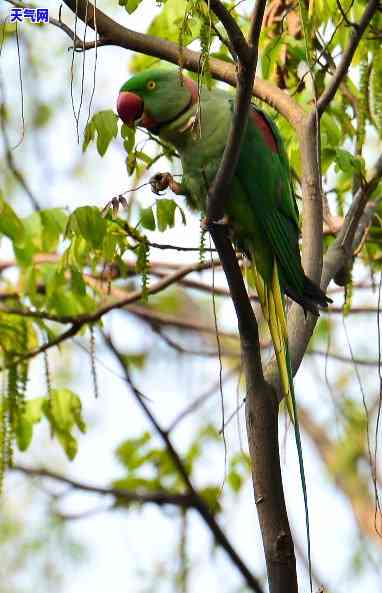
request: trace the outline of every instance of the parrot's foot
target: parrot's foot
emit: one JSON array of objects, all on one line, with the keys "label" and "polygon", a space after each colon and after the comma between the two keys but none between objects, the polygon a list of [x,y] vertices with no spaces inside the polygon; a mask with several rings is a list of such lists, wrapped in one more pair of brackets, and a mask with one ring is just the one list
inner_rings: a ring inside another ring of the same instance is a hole
[{"label": "parrot's foot", "polygon": [[127,200],[121,195],[113,197],[107,204],[106,204],[102,210],[101,214],[104,218],[106,216],[110,208],[112,208],[113,212],[112,214],[114,219],[118,214],[118,211],[120,206],[122,206],[122,208],[127,209],[128,205]]},{"label": "parrot's foot", "polygon": [[158,173],[150,178],[149,182],[151,186],[153,193],[160,195],[160,192],[168,188],[170,188],[173,193],[178,194],[182,194],[181,185],[177,182],[176,182],[170,173],[166,172],[167,173]]},{"label": "parrot's foot", "polygon": [[208,229],[211,225],[228,226],[229,226],[230,222],[228,215],[224,215],[222,218],[216,221],[211,221],[206,217],[202,218],[201,222],[201,226],[202,230],[208,230]]}]

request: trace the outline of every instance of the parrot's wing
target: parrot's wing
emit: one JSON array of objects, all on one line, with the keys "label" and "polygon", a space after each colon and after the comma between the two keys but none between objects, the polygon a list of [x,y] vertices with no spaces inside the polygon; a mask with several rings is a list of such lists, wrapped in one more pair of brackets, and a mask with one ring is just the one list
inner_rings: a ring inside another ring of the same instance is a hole
[{"label": "parrot's wing", "polygon": [[260,111],[252,108],[250,115],[236,173],[249,202],[253,208],[257,221],[266,241],[277,260],[282,284],[296,292],[302,296],[304,287],[304,275],[301,264],[298,243],[299,228],[298,223],[298,212],[291,184],[289,167],[281,139],[269,119]]},{"label": "parrot's wing", "polygon": [[278,129],[271,118],[264,112],[252,105],[251,108],[249,126],[249,133],[255,127],[259,128],[262,136],[267,145],[277,157],[284,175],[285,189],[288,189],[279,201],[278,206],[287,218],[294,222],[298,230],[299,226],[299,213],[292,184],[289,163],[283,142]]},{"label": "parrot's wing", "polygon": [[256,108],[251,108],[249,120],[236,171],[237,176],[255,215],[262,234],[262,244],[266,243],[277,261],[282,289],[305,309],[318,315],[317,305],[325,307],[330,301],[317,285],[304,275],[298,243],[299,235],[298,211],[292,185],[289,164],[281,138],[275,126],[268,116]]}]

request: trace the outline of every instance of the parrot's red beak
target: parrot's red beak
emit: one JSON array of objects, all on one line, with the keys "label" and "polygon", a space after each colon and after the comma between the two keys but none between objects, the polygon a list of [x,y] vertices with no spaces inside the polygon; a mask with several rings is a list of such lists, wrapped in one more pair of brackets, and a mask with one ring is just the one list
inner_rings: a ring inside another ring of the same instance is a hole
[{"label": "parrot's red beak", "polygon": [[134,125],[135,121],[141,117],[143,113],[144,108],[144,104],[143,99],[139,96],[131,92],[123,91],[119,93],[117,104],[117,111],[119,116],[124,123],[131,127]]}]

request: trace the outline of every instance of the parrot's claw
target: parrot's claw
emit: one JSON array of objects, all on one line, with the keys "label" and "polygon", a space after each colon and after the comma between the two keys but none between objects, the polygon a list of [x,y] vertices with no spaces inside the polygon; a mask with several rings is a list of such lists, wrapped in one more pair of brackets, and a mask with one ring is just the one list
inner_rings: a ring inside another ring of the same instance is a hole
[{"label": "parrot's claw", "polygon": [[168,188],[170,188],[173,193],[177,194],[181,194],[182,192],[181,184],[175,181],[173,177],[170,173],[166,172],[167,173],[158,173],[150,178],[149,182],[151,186],[153,193],[158,194],[156,195],[161,195],[160,192]]},{"label": "parrot's claw", "polygon": [[150,178],[149,182],[151,186],[153,193],[160,195],[160,192],[168,188],[170,185],[172,178],[171,173],[158,173]]},{"label": "parrot's claw", "polygon": [[111,207],[112,209],[112,218],[116,218],[118,214],[119,207],[122,206],[123,209],[127,209],[128,205],[127,200],[121,195],[112,198],[103,208],[101,213],[102,217],[105,217],[110,209]]}]

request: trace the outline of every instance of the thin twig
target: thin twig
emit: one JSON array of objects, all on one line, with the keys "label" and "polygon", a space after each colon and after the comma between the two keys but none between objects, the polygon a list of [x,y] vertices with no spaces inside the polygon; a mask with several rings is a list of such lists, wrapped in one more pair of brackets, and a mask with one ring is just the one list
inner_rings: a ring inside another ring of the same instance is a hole
[{"label": "thin twig", "polygon": [[16,165],[13,156],[5,121],[5,109],[6,103],[3,82],[0,76],[0,124],[2,135],[5,151],[5,156],[8,167],[27,195],[34,210],[38,212],[41,208],[38,201],[30,189],[22,174]]},{"label": "thin twig", "polygon": [[31,477],[44,478],[48,478],[67,485],[76,490],[98,494],[104,496],[112,496],[118,500],[130,503],[137,503],[141,504],[152,503],[161,506],[167,504],[178,506],[182,508],[189,508],[194,506],[191,494],[185,493],[174,493],[161,491],[159,492],[148,492],[148,493],[132,491],[124,489],[96,486],[70,478],[44,468],[34,468],[23,466],[18,464],[11,467],[12,470],[22,473]]},{"label": "thin twig", "polygon": [[[185,418],[194,412],[208,400],[212,396],[219,390],[220,386],[220,376],[218,381],[213,383],[203,394],[196,398],[177,415],[168,428],[168,432],[172,432]],[[222,383],[224,383],[234,376],[235,376],[239,369],[239,367],[235,367],[224,374],[222,378]]]},{"label": "thin twig", "polygon": [[[124,308],[126,305],[134,303],[142,298],[142,290],[135,290],[130,293],[124,298],[115,302],[101,306],[94,313],[78,315],[73,322],[72,316],[61,316],[61,320],[66,319],[68,323],[72,324],[69,329],[35,349],[21,354],[14,358],[13,364],[19,364],[19,362],[30,359],[38,355],[76,335],[84,325],[98,321],[104,315],[113,310]],[[147,289],[148,294],[157,294],[187,274],[197,270],[201,270],[209,267],[211,263],[200,263],[183,267],[154,284]],[[31,311],[25,315],[38,318],[40,317],[52,320],[58,320],[57,316],[47,313]]]}]

